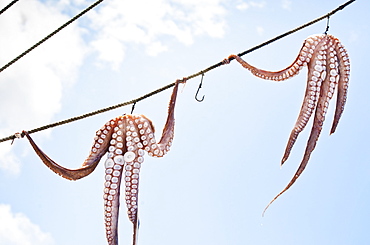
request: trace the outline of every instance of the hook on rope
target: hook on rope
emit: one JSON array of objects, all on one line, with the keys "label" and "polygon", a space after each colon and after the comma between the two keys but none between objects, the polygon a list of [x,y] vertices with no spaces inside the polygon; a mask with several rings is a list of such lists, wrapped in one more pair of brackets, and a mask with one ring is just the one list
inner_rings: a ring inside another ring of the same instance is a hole
[{"label": "hook on rope", "polygon": [[199,90],[202,88],[203,76],[204,78],[204,73],[202,73],[201,81],[197,90],[196,95],[195,93],[195,98],[198,102],[202,102],[204,99],[205,95],[204,94],[200,100],[198,97]]},{"label": "hook on rope", "polygon": [[324,33],[326,36],[329,30],[329,24],[330,16],[327,17],[327,22],[326,29]]},{"label": "hook on rope", "polygon": [[137,102],[134,102],[132,107],[130,115],[131,114],[132,114],[135,108]]}]

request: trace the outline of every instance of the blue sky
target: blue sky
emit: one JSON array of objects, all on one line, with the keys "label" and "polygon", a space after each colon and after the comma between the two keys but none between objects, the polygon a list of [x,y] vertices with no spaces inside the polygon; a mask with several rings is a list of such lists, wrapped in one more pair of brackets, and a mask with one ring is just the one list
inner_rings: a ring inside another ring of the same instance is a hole
[{"label": "blue sky", "polygon": [[[290,80],[279,83],[257,79],[235,62],[206,73],[200,94],[206,97],[201,104],[193,99],[201,77],[189,80],[179,94],[176,109],[175,139],[170,152],[161,159],[146,157],[141,171],[139,205],[140,228],[139,245],[152,244],[210,244],[214,245],[235,244],[265,245],[270,244],[369,244],[370,164],[369,138],[370,134],[368,64],[370,36],[369,2],[359,0],[331,17],[329,33],[339,38],[348,51],[351,62],[350,88],[345,110],[335,134],[329,136],[334,104],[332,100],[320,139],[307,167],[294,186],[273,203],[262,219],[262,211],[271,199],[285,187],[300,164],[312,123],[300,135],[287,162],[280,169],[280,162],[288,137],[298,115],[305,89],[306,69]],[[105,2],[0,74],[0,138],[132,99],[219,62],[232,53],[236,54],[329,12],[344,2],[339,0],[313,1],[172,0],[130,1],[106,0]],[[47,169],[37,157],[26,140],[0,143],[0,244],[17,245],[49,245],[106,244],[103,219],[103,198],[104,168],[102,163],[89,177],[73,182],[63,179]],[[44,1],[28,0],[18,2],[0,17],[0,62],[2,66],[93,2],[85,0]],[[79,168],[89,151],[95,132],[110,119],[131,111],[130,106],[32,135],[41,148],[58,163],[69,168]],[[307,36],[325,31],[326,20],[314,25],[243,57],[253,65],[265,70],[279,70],[291,64]],[[144,114],[153,121],[159,139],[166,117],[167,107],[171,91],[169,90],[136,104],[135,113]],[[119,227],[120,244],[131,244],[131,227],[122,204]],[[10,0],[0,2],[0,8],[6,5]]]}]

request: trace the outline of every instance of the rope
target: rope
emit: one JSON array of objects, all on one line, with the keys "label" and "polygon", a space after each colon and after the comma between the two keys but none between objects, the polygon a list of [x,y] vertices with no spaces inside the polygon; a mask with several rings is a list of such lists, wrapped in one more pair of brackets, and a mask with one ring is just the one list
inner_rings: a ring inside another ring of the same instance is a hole
[{"label": "rope", "polygon": [[[136,103],[168,89],[174,86],[176,82],[174,82],[163,87],[142,96],[138,98],[125,102],[108,107],[88,113],[61,121],[50,124],[37,128],[28,131],[29,134],[35,133],[40,131],[58,126],[76,121],[82,119],[105,112],[125,106]],[[294,29],[280,35],[256,46],[250,49],[238,54],[238,56],[242,56],[274,42],[282,38],[291,34],[307,27],[317,22],[329,17],[350,4],[356,0],[350,0],[327,14],[309,22]],[[196,73],[184,78],[184,79],[189,80],[196,77],[204,74],[224,64],[222,61],[218,63]],[[6,141],[15,139],[24,136],[17,133],[16,134],[0,139],[0,143]],[[233,58],[229,59],[233,61]]]},{"label": "rope", "polygon": [[1,10],[0,11],[0,16],[2,14],[7,10],[13,5],[20,0],[14,0],[11,2]]},{"label": "rope", "polygon": [[28,49],[12,60],[2,67],[0,68],[0,72],[4,71],[7,68],[13,64],[31,51],[37,47],[42,44],[60,31],[73,22],[92,9],[102,2],[103,2],[103,0],[99,0],[94,3],[78,14],[65,23],[54,31],[48,35],[32,46]]}]

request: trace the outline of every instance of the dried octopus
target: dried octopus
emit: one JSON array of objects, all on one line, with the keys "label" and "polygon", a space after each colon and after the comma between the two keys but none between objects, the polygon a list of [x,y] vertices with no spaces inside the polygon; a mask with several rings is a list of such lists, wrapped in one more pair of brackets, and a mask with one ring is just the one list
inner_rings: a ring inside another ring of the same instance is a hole
[{"label": "dried octopus", "polygon": [[68,169],[59,165],[47,156],[35,143],[26,131],[23,132],[30,142],[32,146],[45,165],[53,171],[64,178],[71,180],[76,180],[85,177],[93,172],[103,155],[107,154],[107,159],[105,162],[105,180],[104,197],[105,219],[106,237],[109,245],[118,245],[118,221],[120,200],[120,189],[121,181],[124,180],[125,192],[125,200],[129,219],[133,224],[133,244],[135,245],[137,240],[138,220],[138,197],[139,175],[141,166],[144,160],[144,156],[145,150],[150,156],[157,157],[163,157],[170,149],[174,135],[174,112],[178,88],[179,83],[185,82],[185,79],[176,81],[170,101],[168,111],[168,117],[159,143],[156,143],[153,124],[148,118],[143,115],[128,115],[120,116],[107,122],[101,129],[97,131],[91,151],[80,169]]},{"label": "dried octopus", "polygon": [[309,36],[305,41],[297,57],[293,63],[285,69],[275,72],[267,71],[259,69],[249,64],[237,55],[230,55],[223,63],[227,64],[233,59],[237,60],[243,67],[247,69],[254,75],[264,79],[276,81],[283,81],[297,75],[304,66],[308,66],[308,72],[307,85],[303,102],[298,118],[289,138],[281,164],[287,160],[294,144],[299,134],[305,127],[314,111],[315,110],[314,120],[311,132],[308,140],[303,159],[299,167],[294,176],[285,188],[276,196],[272,200],[267,206],[264,211],[281,195],[292,186],[304,170],[315,147],[321,131],[330,100],[333,97],[335,88],[338,87],[336,107],[334,118],[330,134],[335,132],[340,118],[343,112],[347,97],[350,69],[350,64],[347,52],[338,39],[331,35],[323,34]]},{"label": "dried octopus", "polygon": [[[106,235],[109,245],[118,245],[118,223],[120,184],[123,177],[125,185],[125,197],[128,216],[133,225],[133,245],[137,240],[138,218],[138,189],[140,168],[143,161],[144,152],[147,151],[150,156],[161,157],[169,151],[174,135],[174,110],[179,82],[186,82],[177,80],[170,101],[167,120],[160,140],[157,144],[154,135],[154,128],[151,121],[143,115],[126,115],[118,117],[109,121],[97,132],[91,152],[83,164],[81,168],[73,170],[62,167],[48,157],[34,142],[27,132],[23,132],[42,161],[52,170],[66,179],[75,180],[82,178],[93,172],[102,157],[106,152],[108,157],[105,163],[105,187],[104,191]],[[306,126],[311,116],[315,110],[314,121],[302,162],[289,184],[266,206],[265,210],[281,195],[292,186],[304,170],[315,147],[322,129],[329,103],[334,94],[334,90],[338,87],[336,108],[331,133],[334,133],[344,109],[347,97],[350,68],[348,54],[338,39],[331,35],[323,34],[307,37],[295,61],[285,69],[275,72],[265,71],[252,66],[236,55],[230,55],[223,63],[228,64],[232,59],[236,59],[242,66],[251,71],[253,75],[267,80],[282,81],[297,75],[304,66],[308,66],[308,77],[305,95],[298,118],[289,138],[281,164],[286,161],[299,134]]]}]

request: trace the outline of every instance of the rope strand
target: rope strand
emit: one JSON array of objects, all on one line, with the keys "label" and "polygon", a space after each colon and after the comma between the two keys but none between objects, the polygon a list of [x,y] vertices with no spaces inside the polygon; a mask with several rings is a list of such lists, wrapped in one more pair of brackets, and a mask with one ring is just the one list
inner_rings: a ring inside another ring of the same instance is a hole
[{"label": "rope strand", "polygon": [[[174,82],[163,87],[142,96],[132,100],[111,106],[98,110],[75,117],[71,118],[65,120],[50,124],[37,128],[28,131],[29,134],[35,133],[40,131],[58,126],[76,121],[82,119],[105,112],[125,106],[136,103],[140,101],[148,98],[154,95],[164,91],[174,86],[176,82]],[[309,22],[294,29],[280,35],[241,53],[237,56],[242,56],[252,52],[267,45],[291,34],[307,27],[332,15],[341,10],[356,0],[350,0],[327,14]],[[224,64],[222,61],[218,63],[185,78],[187,80],[191,79],[204,74]],[[6,141],[11,140],[20,137],[16,134],[0,139],[0,143]]]},{"label": "rope strand", "polygon": [[11,2],[1,10],[0,11],[0,16],[2,14],[7,10],[13,5],[20,0],[14,0]]},{"label": "rope strand", "polygon": [[0,68],[0,72],[4,71],[7,68],[23,57],[34,49],[42,44],[60,31],[73,22],[92,9],[105,0],[99,0],[94,3],[78,14],[65,23],[54,31],[48,35],[32,46],[28,49],[12,60],[2,67]]}]

